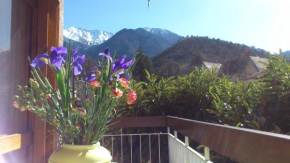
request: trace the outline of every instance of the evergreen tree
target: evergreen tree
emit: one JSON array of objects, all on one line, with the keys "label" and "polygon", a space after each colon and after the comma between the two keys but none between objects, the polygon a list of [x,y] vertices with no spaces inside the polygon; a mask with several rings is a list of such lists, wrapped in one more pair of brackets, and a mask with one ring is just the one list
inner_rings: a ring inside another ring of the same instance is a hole
[{"label": "evergreen tree", "polygon": [[151,61],[149,57],[145,55],[141,47],[139,47],[136,52],[137,53],[136,57],[137,59],[137,63],[134,68],[133,71],[133,75],[135,80],[140,81],[145,81],[147,80],[146,75],[145,68],[148,72],[152,73],[153,71],[153,66]]}]

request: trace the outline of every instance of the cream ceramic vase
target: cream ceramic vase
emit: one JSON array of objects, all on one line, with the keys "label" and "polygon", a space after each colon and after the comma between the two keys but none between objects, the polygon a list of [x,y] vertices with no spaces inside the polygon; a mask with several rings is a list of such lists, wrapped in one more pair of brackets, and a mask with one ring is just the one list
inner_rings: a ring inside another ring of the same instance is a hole
[{"label": "cream ceramic vase", "polygon": [[66,144],[62,145],[59,149],[54,152],[53,152],[48,161],[50,163],[111,163],[112,158],[109,151],[105,148],[101,146],[99,142],[97,144],[91,145],[70,145]]}]

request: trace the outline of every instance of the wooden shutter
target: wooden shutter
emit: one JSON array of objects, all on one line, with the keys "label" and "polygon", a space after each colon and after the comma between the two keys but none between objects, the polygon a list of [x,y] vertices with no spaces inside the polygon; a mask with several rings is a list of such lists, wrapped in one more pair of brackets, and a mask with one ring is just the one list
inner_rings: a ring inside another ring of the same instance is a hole
[{"label": "wooden shutter", "polygon": [[[50,143],[55,140],[55,136],[46,137],[50,134],[46,131],[52,128],[50,126],[42,122],[39,118],[28,112],[21,112],[12,106],[13,101],[12,97],[16,92],[16,84],[22,85],[26,85],[30,76],[30,68],[27,59],[28,55],[32,58],[49,50],[51,46],[60,46],[62,43],[62,22],[63,0],[0,0],[0,36],[0,64],[1,68],[0,75],[0,105],[1,109],[0,118],[0,162],[19,163],[42,163],[47,162],[47,159],[57,145]],[[53,73],[48,69],[44,68],[43,70],[50,79],[53,79]]]}]

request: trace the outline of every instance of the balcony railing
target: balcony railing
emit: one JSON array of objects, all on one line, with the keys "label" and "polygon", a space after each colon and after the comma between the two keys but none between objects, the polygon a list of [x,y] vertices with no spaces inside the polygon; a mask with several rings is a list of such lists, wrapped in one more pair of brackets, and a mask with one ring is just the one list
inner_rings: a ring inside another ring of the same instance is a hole
[{"label": "balcony railing", "polygon": [[[191,120],[168,116],[166,117],[161,117],[133,117],[115,118],[110,122],[111,128],[120,129],[120,134],[109,134],[105,135],[102,141],[103,145],[112,151],[113,161],[126,163],[129,162],[148,162],[153,163],[157,162],[182,163],[211,163],[210,158],[209,149],[211,149],[238,162],[245,163],[290,163],[290,136],[254,130],[227,126]],[[123,130],[129,128],[163,128],[165,132],[151,133],[123,133]],[[192,140],[200,144],[204,145],[204,150],[200,153],[189,146],[189,141]],[[184,142],[179,139],[180,135],[184,135]],[[167,141],[166,146],[161,143],[162,142]],[[126,153],[124,153],[124,148],[127,148]],[[151,141],[154,137],[155,141]],[[119,147],[115,145],[119,143]],[[161,159],[166,157],[166,159]]]}]

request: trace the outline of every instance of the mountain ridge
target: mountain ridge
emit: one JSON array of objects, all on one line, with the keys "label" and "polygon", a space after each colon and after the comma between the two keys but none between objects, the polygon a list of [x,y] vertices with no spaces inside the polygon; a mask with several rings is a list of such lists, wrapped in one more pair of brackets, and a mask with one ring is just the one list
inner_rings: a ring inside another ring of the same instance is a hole
[{"label": "mountain ridge", "polygon": [[[151,56],[155,55],[160,52],[167,48],[168,48],[178,41],[178,40],[183,38],[183,37],[176,34],[167,30],[166,33],[167,35],[161,32],[155,34],[146,30],[143,28],[132,29],[128,29],[124,28],[118,32],[113,36],[112,37],[102,44],[89,47],[86,51],[86,53],[94,58],[98,58],[98,53],[102,51],[107,47],[110,47],[113,55],[116,50],[118,56],[125,54],[129,57],[131,57],[135,54],[137,49],[141,47],[146,55]],[[160,32],[163,29],[159,29]]]},{"label": "mountain ridge", "polygon": [[80,28],[75,27],[71,27],[69,28],[64,30],[63,34],[65,39],[69,39],[88,45],[98,45],[106,41],[114,35],[113,33],[105,31],[99,30],[88,30]]},{"label": "mountain ridge", "polygon": [[248,46],[242,44],[234,43],[217,39],[213,39],[206,37],[193,37],[193,36],[182,40],[175,44],[171,47],[154,56],[152,59],[153,64],[156,70],[158,75],[166,77],[174,75],[184,75],[189,73],[195,69],[195,67],[200,67],[203,61],[208,62],[218,63],[222,64],[221,70],[224,74],[231,75],[239,74],[244,68],[250,56],[267,57],[267,52],[259,50],[254,49]]}]

